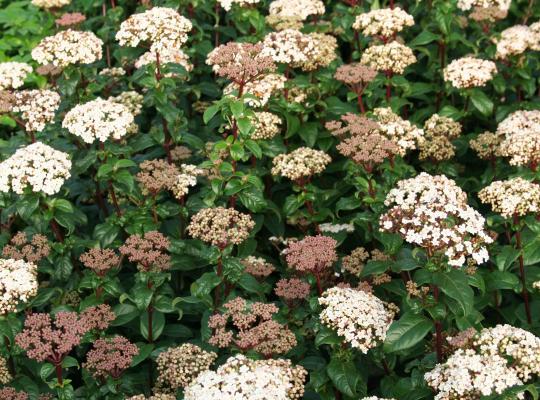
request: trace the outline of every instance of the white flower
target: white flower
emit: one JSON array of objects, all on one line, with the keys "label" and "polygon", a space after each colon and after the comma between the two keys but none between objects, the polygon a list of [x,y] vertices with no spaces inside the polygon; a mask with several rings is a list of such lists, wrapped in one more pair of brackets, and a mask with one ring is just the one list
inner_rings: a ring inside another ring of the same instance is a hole
[{"label": "white flower", "polygon": [[19,303],[27,302],[29,299],[37,294],[38,287],[37,276],[37,266],[32,263],[26,262],[22,260],[7,259],[7,260],[0,259],[0,315],[15,311]]},{"label": "white flower", "polygon": [[24,85],[24,81],[28,74],[32,73],[32,67],[26,63],[16,62],[2,62],[0,65],[0,90],[11,89],[16,89]]},{"label": "white flower", "polygon": [[192,23],[172,8],[162,7],[154,7],[144,12],[132,15],[120,25],[120,30],[116,33],[116,38],[121,46],[136,47],[145,42],[151,44],[150,51],[155,52],[160,52],[164,49],[177,49],[187,41],[188,37],[187,33],[192,30]]},{"label": "white flower", "polygon": [[21,113],[22,118],[25,122],[25,130],[35,132],[41,132],[47,124],[53,121],[55,113],[59,106],[61,101],[59,93],[49,90],[23,90],[14,93],[15,99],[12,109],[12,112]]},{"label": "white flower", "polygon": [[126,106],[110,101],[99,98],[95,100],[76,106],[67,113],[63,121],[62,126],[67,129],[70,133],[80,137],[87,143],[93,143],[96,139],[103,142],[110,138],[118,140],[131,131],[134,120],[133,115]]},{"label": "white flower", "polygon": [[260,0],[217,0],[222,7],[227,11],[231,10],[233,4],[237,4],[240,7],[244,7],[251,4],[256,4],[260,2]]},{"label": "white flower", "polygon": [[275,16],[283,18],[298,18],[303,21],[307,19],[310,15],[323,15],[325,12],[325,8],[324,3],[320,0],[273,0],[269,6],[269,13],[271,16]]},{"label": "white flower", "polygon": [[32,4],[37,7],[47,9],[55,8],[59,8],[70,4],[72,0],[32,0]]},{"label": "white flower", "polygon": [[352,27],[356,30],[362,31],[363,34],[367,36],[381,36],[387,38],[391,37],[398,32],[402,31],[406,27],[414,25],[414,20],[412,16],[398,6],[392,9],[388,8],[374,10],[358,15]]},{"label": "white flower", "polygon": [[19,149],[9,158],[0,164],[0,192],[6,192],[13,191],[18,194],[23,194],[26,187],[30,187],[33,192],[42,192],[46,194],[51,195],[58,193],[65,180],[70,177],[71,162],[67,154],[56,150],[40,142],[37,142]]},{"label": "white flower", "polygon": [[262,43],[264,47],[260,54],[263,56],[270,56],[277,63],[289,64],[294,67],[307,63],[310,59],[310,55],[314,53],[316,49],[316,42],[312,36],[303,33],[297,30],[291,29],[286,29],[278,32],[271,32],[266,35]]},{"label": "white flower", "polygon": [[462,57],[451,62],[443,71],[444,80],[451,83],[454,87],[459,89],[464,88],[479,87],[484,86],[489,81],[493,79],[493,75],[497,73],[496,63],[488,60],[484,60],[472,57]]},{"label": "white flower", "polygon": [[[159,53],[159,59],[160,65],[171,63],[182,65],[188,72],[192,70],[193,66],[190,61],[188,55],[180,49],[174,48],[164,47],[157,53],[154,51],[149,51],[143,54],[136,60],[135,65],[136,68],[140,68],[143,66],[154,63],[157,69],[157,59]],[[173,76],[173,74],[167,74],[164,76],[169,77]]]},{"label": "white flower", "polygon": [[506,11],[510,8],[511,0],[458,0],[458,8],[465,11],[469,10],[473,7],[486,8],[497,8],[501,10]]},{"label": "white flower", "polygon": [[389,43],[380,45],[372,45],[363,52],[360,63],[366,65],[378,71],[384,72],[389,71],[396,74],[403,74],[406,68],[417,61],[412,49],[395,41]]},{"label": "white flower", "polygon": [[271,171],[272,175],[280,175],[288,178],[292,180],[296,180],[317,174],[322,172],[331,161],[331,158],[325,152],[305,147],[301,147],[287,154],[280,154],[273,159],[273,167]]},{"label": "white flower", "polygon": [[343,337],[346,342],[350,343],[352,347],[359,349],[363,353],[367,353],[371,348],[375,347],[384,341],[389,327],[395,315],[395,306],[391,307],[370,293],[350,288],[335,287],[325,291],[319,301],[323,308],[319,317],[323,324],[336,331],[338,335]]},{"label": "white flower", "polygon": [[[437,364],[435,368],[423,376],[427,384],[436,391],[435,400],[471,400],[495,394],[500,394],[508,388],[522,384],[515,371],[508,368],[506,360],[498,355],[489,356],[476,354],[474,350],[467,350],[459,349],[443,364]],[[523,398],[523,395],[517,397]]]},{"label": "white flower", "polygon": [[45,65],[51,64],[55,66],[65,67],[71,64],[90,64],[101,59],[103,42],[96,35],[91,32],[85,32],[68,29],[60,32],[53,36],[45,37],[32,51],[32,58],[40,64]]}]

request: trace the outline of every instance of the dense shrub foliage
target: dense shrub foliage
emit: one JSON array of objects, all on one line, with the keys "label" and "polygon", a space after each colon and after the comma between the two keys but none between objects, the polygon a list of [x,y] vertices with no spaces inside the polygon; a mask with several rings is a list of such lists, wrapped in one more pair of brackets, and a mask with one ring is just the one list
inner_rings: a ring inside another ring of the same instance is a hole
[{"label": "dense shrub foliage", "polygon": [[540,6],[533,0],[289,0],[0,0],[0,338],[0,395],[1,399],[308,400],[537,399],[540,370],[540,141]]}]

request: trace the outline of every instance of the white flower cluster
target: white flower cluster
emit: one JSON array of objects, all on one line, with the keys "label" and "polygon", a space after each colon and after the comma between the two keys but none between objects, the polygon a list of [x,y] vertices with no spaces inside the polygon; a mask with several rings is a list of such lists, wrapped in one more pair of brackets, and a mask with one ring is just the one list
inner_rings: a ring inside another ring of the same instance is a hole
[{"label": "white flower cluster", "polygon": [[540,185],[526,180],[519,177],[501,181],[494,181],[489,185],[481,190],[478,194],[479,199],[484,203],[490,204],[493,210],[506,218],[511,218],[515,215],[522,216],[532,213],[536,213],[540,211]]},{"label": "white flower cluster", "polygon": [[540,160],[540,110],[524,111],[526,110],[520,110],[512,113],[499,124],[496,133],[504,138],[501,143],[498,150],[498,154],[506,157],[510,157],[510,165],[524,166],[528,164],[537,164]]},{"label": "white flower cluster", "polygon": [[251,139],[256,140],[261,140],[270,139],[274,137],[280,133],[282,121],[278,115],[265,111],[254,112],[254,117],[250,119],[253,127],[253,130],[251,134]]},{"label": "white flower cluster", "polygon": [[[263,76],[255,80],[248,82],[244,87],[244,94],[248,94],[255,97],[255,99],[246,97],[244,101],[249,105],[255,107],[262,107],[267,104],[271,96],[276,92],[283,89],[287,80],[283,75],[271,73]],[[224,88],[224,94],[231,95],[234,91],[238,91],[238,87],[234,82]]]},{"label": "white flower cluster", "polygon": [[296,400],[301,398],[303,394],[303,383],[306,373],[302,367],[295,367],[287,360],[266,360],[252,361],[241,354],[230,358],[214,372],[209,370],[201,373],[185,390],[184,400],[217,399],[252,400]]},{"label": "white flower cluster", "polygon": [[331,157],[323,151],[305,147],[301,147],[289,153],[277,155],[273,160],[273,166],[271,172],[274,175],[279,175],[293,180],[297,180],[311,176],[322,172],[331,161]]},{"label": "white flower cluster", "polygon": [[399,146],[399,155],[404,156],[408,150],[413,150],[417,148],[418,143],[423,142],[424,131],[408,121],[403,119],[398,115],[393,112],[391,108],[387,107],[382,107],[373,109],[374,118],[379,124],[379,128],[382,134]]},{"label": "white flower cluster", "polygon": [[336,233],[345,232],[350,233],[354,232],[355,228],[353,223],[345,224],[340,224],[324,223],[319,225],[319,230],[320,228],[321,232]]},{"label": "white flower cluster", "polygon": [[439,364],[431,371],[425,374],[424,378],[428,385],[436,391],[435,400],[476,400],[484,396],[500,394],[510,387],[522,384],[522,383],[515,371],[507,367],[507,361],[499,355],[481,355],[470,349],[459,349],[443,364]]},{"label": "white flower cluster", "polygon": [[375,396],[368,396],[370,397],[365,397],[359,400],[394,400],[396,399],[390,398],[382,398]]},{"label": "white flower cluster", "polygon": [[540,44],[540,32],[537,32],[525,25],[516,25],[501,31],[500,38],[495,40],[497,48],[496,54],[496,58],[501,59],[506,59],[510,56],[518,55],[524,53],[527,49],[540,50],[539,46]]},{"label": "white flower cluster", "polygon": [[133,116],[137,116],[141,113],[143,104],[144,96],[135,91],[125,91],[116,96],[112,96],[107,99],[109,101],[120,104],[125,106]]},{"label": "white flower cluster", "polygon": [[364,51],[361,58],[361,64],[366,65],[377,71],[390,72],[397,74],[403,74],[406,68],[417,61],[412,49],[396,41],[385,44],[371,46]]},{"label": "white flower cluster", "polygon": [[37,7],[46,9],[59,8],[70,4],[72,0],[32,0],[32,4]]},{"label": "white flower cluster", "polygon": [[189,191],[189,187],[195,186],[197,183],[197,176],[200,176],[204,174],[204,170],[201,169],[194,165],[188,164],[181,164],[180,169],[180,174],[176,178],[176,182],[172,185],[171,190],[176,198],[180,199],[187,195]]},{"label": "white flower cluster", "polygon": [[443,71],[444,80],[451,83],[453,87],[460,89],[485,86],[486,83],[492,79],[497,72],[496,64],[492,61],[479,59],[474,57],[467,56],[452,61]]},{"label": "white flower cluster", "polygon": [[18,194],[23,194],[25,189],[29,186],[33,192],[42,192],[46,194],[51,195],[58,193],[65,180],[70,177],[71,162],[66,153],[54,149],[40,142],[36,142],[19,149],[8,159],[0,163],[0,192],[7,192],[11,190]]},{"label": "white flower cluster", "polygon": [[540,339],[531,333],[523,329],[504,324],[505,325],[498,325],[492,328],[484,328],[475,339],[473,344],[481,354],[490,357],[495,357],[499,356],[507,360],[511,360],[509,366],[523,382],[529,381],[533,376],[538,377],[540,374]]},{"label": "white flower cluster", "polygon": [[240,7],[243,7],[252,4],[256,4],[260,2],[260,0],[218,0],[218,2],[226,11],[230,11],[234,3]]},{"label": "white flower cluster", "polygon": [[325,12],[325,7],[323,1],[319,0],[273,0],[269,6],[269,13],[271,16],[275,16],[283,18],[298,18],[303,21],[307,19],[310,15],[323,15]]},{"label": "white flower cluster", "polygon": [[100,77],[101,76],[120,77],[125,75],[126,73],[125,69],[121,67],[113,67],[109,68],[105,68],[99,72]]},{"label": "white flower cluster", "polygon": [[270,56],[277,63],[288,64],[293,67],[298,67],[310,60],[310,55],[316,51],[316,42],[311,36],[303,33],[298,30],[290,29],[286,29],[278,32],[271,32],[266,35],[262,43],[264,48],[261,52],[261,56]]},{"label": "white flower cluster", "polygon": [[94,33],[90,32],[77,31],[69,29],[59,32],[53,36],[46,37],[31,51],[32,58],[40,64],[45,65],[51,64],[55,66],[64,67],[73,64],[90,64],[101,59],[103,42]]},{"label": "white flower cluster", "polygon": [[414,178],[399,181],[396,187],[388,193],[385,204],[392,207],[387,213],[382,215],[380,219],[381,230],[400,234],[408,242],[425,248],[430,256],[439,251],[448,258],[448,264],[457,267],[464,266],[467,257],[472,257],[477,264],[487,261],[489,257],[485,244],[493,243],[493,239],[485,229],[485,219],[475,210],[466,203],[467,198],[465,193],[453,181],[442,175],[433,176],[426,173],[422,173]]},{"label": "white flower cluster", "polygon": [[165,49],[171,49],[178,48],[184,44],[188,39],[187,33],[192,30],[192,24],[189,20],[182,16],[175,9],[164,7],[154,7],[144,12],[132,15],[120,25],[120,30],[116,33],[116,38],[121,46],[137,47],[142,42],[151,43],[150,51],[154,52],[157,51],[161,52]]},{"label": "white flower cluster", "polygon": [[511,0],[458,0],[458,8],[465,11],[469,10],[474,7],[485,8],[497,8],[504,11],[508,11],[510,7]]},{"label": "white flower cluster", "polygon": [[46,124],[52,122],[55,116],[55,113],[59,106],[61,99],[59,93],[49,90],[22,90],[14,93],[14,103],[12,106],[12,112],[21,113],[22,118],[25,122],[25,127],[27,131],[40,132],[45,128]]},{"label": "white flower cluster", "polygon": [[0,259],[0,315],[15,311],[19,303],[25,302],[37,294],[38,287],[37,276],[37,265],[22,260],[6,259]]},{"label": "white flower cluster", "polygon": [[384,341],[389,327],[393,320],[396,313],[396,307],[385,303],[371,293],[349,288],[334,287],[325,291],[319,301],[323,308],[319,318],[323,324],[336,331],[338,335],[343,337],[353,348],[357,348],[364,354]]},{"label": "white flower cluster", "polygon": [[118,140],[132,131],[133,127],[134,119],[133,115],[126,106],[115,102],[97,98],[95,100],[82,104],[76,106],[66,114],[62,124],[71,134],[78,136],[86,143],[93,143],[96,139],[103,142],[110,138]]},{"label": "white flower cluster", "polygon": [[26,63],[18,62],[2,62],[0,65],[0,90],[12,89],[16,89],[24,85],[24,81],[28,74],[32,73],[32,67]]},{"label": "white flower cluster", "polygon": [[[157,53],[153,51],[146,52],[139,57],[135,63],[135,68],[140,68],[143,66],[154,63],[158,64],[157,63],[158,54],[159,54],[159,61],[161,65],[165,64],[170,63],[178,64],[184,67],[186,71],[190,71],[194,68],[189,59],[189,56],[185,52],[180,49],[174,48],[162,48],[157,55]],[[169,77],[174,76],[174,74],[167,74],[164,76]]]},{"label": "white flower cluster", "polygon": [[414,18],[400,7],[396,7],[392,9],[388,8],[374,10],[358,15],[352,26],[354,30],[362,31],[363,34],[367,36],[379,36],[385,38],[389,38],[398,32],[402,31],[405,27],[414,26]]},{"label": "white flower cluster", "polygon": [[508,137],[518,134],[523,133],[531,134],[536,133],[540,133],[540,110],[519,110],[510,114],[498,124],[496,133]]}]

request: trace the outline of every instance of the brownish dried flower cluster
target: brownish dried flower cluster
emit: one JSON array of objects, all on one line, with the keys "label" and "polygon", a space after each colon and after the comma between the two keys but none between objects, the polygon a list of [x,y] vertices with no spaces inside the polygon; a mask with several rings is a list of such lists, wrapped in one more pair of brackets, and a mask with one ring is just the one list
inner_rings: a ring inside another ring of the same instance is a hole
[{"label": "brownish dried flower cluster", "polygon": [[499,149],[500,145],[505,138],[501,135],[487,131],[486,132],[479,134],[475,139],[471,139],[469,143],[471,149],[475,151],[479,158],[487,160],[493,160],[496,156],[500,155]]},{"label": "brownish dried flower cluster", "polygon": [[82,311],[79,318],[81,322],[84,326],[86,331],[90,331],[94,330],[99,331],[103,331],[107,329],[110,325],[116,318],[116,316],[109,305],[105,304],[101,304],[96,306],[92,306]]},{"label": "brownish dried flower cluster", "polygon": [[36,264],[44,258],[48,256],[50,251],[50,247],[46,236],[39,234],[34,234],[30,240],[25,232],[19,232],[14,236],[12,238],[9,244],[5,245],[2,251],[2,257],[18,260],[22,260]]},{"label": "brownish dried flower cluster", "polygon": [[162,191],[169,190],[174,184],[179,173],[178,168],[174,165],[169,163],[165,160],[161,159],[157,159],[153,160],[148,160],[144,161],[139,165],[140,169],[136,176],[136,179],[142,187],[143,194],[148,195],[155,196]]},{"label": "brownish dried flower cluster", "polygon": [[338,243],[333,238],[325,236],[319,235],[317,236],[308,236],[301,240],[290,244],[286,251],[286,260],[289,266],[302,273],[320,273],[329,268],[337,261],[336,247]]},{"label": "brownish dried flower cluster", "polygon": [[424,124],[424,140],[418,142],[418,146],[420,151],[419,158],[422,160],[429,159],[434,162],[438,162],[450,159],[455,155],[455,147],[450,140],[455,139],[461,135],[462,129],[461,124],[448,117],[442,116],[438,114],[433,114]]},{"label": "brownish dried flower cluster", "polygon": [[124,245],[119,248],[121,254],[127,256],[130,262],[136,263],[139,270],[143,272],[158,272],[170,269],[170,255],[166,253],[170,245],[170,241],[162,234],[156,231],[149,231],[142,236],[135,234],[130,236],[126,241]]},{"label": "brownish dried flower cluster", "polygon": [[82,14],[78,12],[74,12],[76,13],[67,13],[63,14],[60,18],[56,19],[55,21],[58,26],[65,27],[69,27],[73,26],[78,25],[85,21],[86,19],[85,15]]},{"label": "brownish dried flower cluster", "polygon": [[262,258],[252,256],[248,256],[240,262],[245,266],[245,272],[255,277],[260,278],[264,278],[268,276],[276,270],[273,264],[269,262]]},{"label": "brownish dried flower cluster", "polygon": [[250,231],[254,228],[255,224],[250,215],[241,213],[231,208],[216,207],[203,209],[193,216],[188,227],[189,234],[194,237],[222,249],[231,244],[240,244],[249,237]]},{"label": "brownish dried flower cluster", "polygon": [[26,392],[22,391],[16,391],[15,388],[11,387],[5,387],[1,389],[0,390],[0,398],[4,399],[5,400],[28,400],[29,398],[28,394]]},{"label": "brownish dried flower cluster", "polygon": [[[225,311],[211,316],[208,323],[209,327],[213,329],[213,334],[209,341],[212,345],[222,348],[235,344],[241,351],[253,350],[267,357],[280,354],[284,354],[296,346],[297,342],[295,335],[287,326],[271,319],[280,310],[273,304],[257,302],[249,303],[242,298],[237,297],[224,304]],[[233,327],[228,328],[229,321]]]},{"label": "brownish dried flower cluster", "polygon": [[[205,63],[212,66],[215,73],[230,80],[239,85],[242,91],[244,85],[267,73],[275,71],[276,66],[271,56],[260,54],[263,49],[262,44],[257,44],[230,42],[224,45],[221,45],[210,52]],[[239,93],[240,96],[244,93]]]},{"label": "brownish dried flower cluster", "polygon": [[335,136],[339,137],[341,141],[336,147],[341,154],[351,159],[356,163],[362,166],[368,173],[372,173],[376,166],[382,163],[387,159],[392,160],[400,151],[400,147],[392,140],[384,136],[380,125],[376,122],[363,116],[347,113],[341,117],[341,120],[326,122],[326,128]]},{"label": "brownish dried flower cluster", "polygon": [[169,391],[176,392],[177,389],[184,388],[190,384],[202,372],[208,370],[217,358],[217,354],[213,352],[208,352],[193,344],[189,343],[185,343],[177,347],[171,347],[159,354],[156,361],[159,374],[156,383],[156,387],[160,392]]},{"label": "brownish dried flower cluster", "polygon": [[310,287],[309,283],[305,282],[300,279],[296,278],[289,279],[282,279],[277,282],[275,290],[276,295],[282,298],[287,302],[290,303],[296,300],[301,300],[306,299],[309,295],[310,291]]},{"label": "brownish dried flower cluster", "polygon": [[116,336],[112,338],[99,339],[94,342],[93,347],[87,354],[87,362],[82,366],[89,370],[92,376],[97,379],[106,379],[109,375],[114,379],[119,379],[124,371],[131,365],[133,358],[139,353],[139,349],[126,338],[122,336]]},{"label": "brownish dried flower cluster", "polygon": [[80,260],[86,268],[90,269],[100,277],[104,277],[110,270],[119,266],[120,262],[120,257],[116,254],[114,250],[110,249],[106,249],[92,248],[80,256]]}]

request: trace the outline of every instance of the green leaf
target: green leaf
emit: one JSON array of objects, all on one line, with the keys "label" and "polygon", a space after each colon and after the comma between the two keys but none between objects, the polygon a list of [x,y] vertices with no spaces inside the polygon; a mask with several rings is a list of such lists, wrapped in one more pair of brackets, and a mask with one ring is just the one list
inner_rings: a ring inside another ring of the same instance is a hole
[{"label": "green leaf", "polygon": [[417,36],[411,41],[409,42],[409,46],[413,47],[418,46],[422,46],[438,40],[440,39],[440,35],[424,30]]},{"label": "green leaf", "polygon": [[216,104],[209,107],[204,111],[203,118],[204,123],[207,124],[215,115],[219,110],[219,105]]},{"label": "green leaf", "polygon": [[433,326],[433,324],[429,319],[422,315],[414,314],[409,312],[402,315],[400,319],[392,323],[387,333],[386,339],[384,343],[384,351],[390,353],[408,349],[414,346],[422,340],[429,333]]},{"label": "green leaf", "polygon": [[474,304],[474,293],[468,282],[467,277],[463,271],[457,269],[453,269],[447,272],[438,272],[434,274],[434,282],[441,290],[444,294],[453,299],[459,304],[461,313],[466,316],[472,311]]},{"label": "green leaf", "polygon": [[338,345],[342,343],[343,339],[339,337],[335,331],[323,325],[316,335],[315,340],[315,346],[318,347],[322,345]]},{"label": "green leaf", "polygon": [[478,89],[474,89],[476,90],[472,90],[470,98],[473,105],[479,112],[485,116],[490,116],[493,111],[494,105],[491,99],[482,91]]},{"label": "green leaf", "polygon": [[348,396],[353,397],[357,396],[356,386],[361,382],[361,377],[353,362],[342,360],[334,356],[331,360],[326,369],[327,373],[335,387],[342,393]]}]

